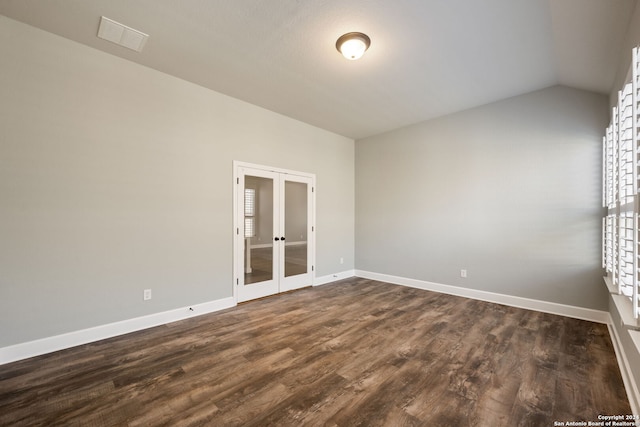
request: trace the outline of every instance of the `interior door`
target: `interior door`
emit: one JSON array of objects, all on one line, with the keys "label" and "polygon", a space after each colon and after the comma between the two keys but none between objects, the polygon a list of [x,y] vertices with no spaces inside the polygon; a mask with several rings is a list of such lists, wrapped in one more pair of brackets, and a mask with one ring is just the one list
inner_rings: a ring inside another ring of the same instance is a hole
[{"label": "interior door", "polygon": [[311,285],[313,280],[314,234],[314,198],[313,177],[286,172],[242,166],[237,166],[236,171],[236,210],[235,263],[236,299],[241,302]]}]

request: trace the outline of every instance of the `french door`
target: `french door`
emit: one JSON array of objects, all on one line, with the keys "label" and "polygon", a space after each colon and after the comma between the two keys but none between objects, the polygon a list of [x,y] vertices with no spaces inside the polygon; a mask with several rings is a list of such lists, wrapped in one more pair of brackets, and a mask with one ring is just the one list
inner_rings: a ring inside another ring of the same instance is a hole
[{"label": "french door", "polygon": [[314,175],[305,174],[235,162],[235,229],[234,260],[235,294],[237,301],[241,302],[312,285],[314,270]]}]

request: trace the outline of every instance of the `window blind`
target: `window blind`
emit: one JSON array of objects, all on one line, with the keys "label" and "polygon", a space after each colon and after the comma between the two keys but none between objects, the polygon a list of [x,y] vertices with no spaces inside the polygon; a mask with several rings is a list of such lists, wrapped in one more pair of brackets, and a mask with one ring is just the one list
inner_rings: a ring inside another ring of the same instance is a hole
[{"label": "window blind", "polygon": [[631,299],[633,318],[638,319],[640,315],[640,286],[639,273],[640,261],[639,219],[640,203],[638,193],[639,186],[640,148],[640,77],[639,48],[634,48],[632,54],[632,79],[618,93],[618,103],[612,110],[611,124],[606,129],[602,144],[603,162],[602,176],[603,180],[603,206],[607,208],[607,213],[602,222],[602,265],[614,286],[616,292]]},{"label": "window blind", "polygon": [[244,232],[245,238],[251,237],[255,237],[256,233],[255,226],[256,195],[256,189],[246,188],[244,192],[244,214],[245,218],[244,223]]}]

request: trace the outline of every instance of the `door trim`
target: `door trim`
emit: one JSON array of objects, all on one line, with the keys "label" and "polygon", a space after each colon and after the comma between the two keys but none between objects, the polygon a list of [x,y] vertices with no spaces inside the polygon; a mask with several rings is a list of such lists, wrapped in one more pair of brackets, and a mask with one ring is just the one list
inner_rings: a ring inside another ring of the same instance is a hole
[{"label": "door trim", "polygon": [[[315,174],[274,167],[233,160],[233,181],[232,185],[233,199],[233,266],[232,291],[234,301],[238,302],[238,287],[244,279],[244,239],[240,237],[240,229],[244,230],[244,225],[239,223],[239,214],[238,210],[239,204],[237,186],[240,182],[241,169],[246,168],[255,169],[267,172],[303,177],[311,180],[312,191],[310,204],[311,208],[309,216],[311,223],[311,232],[308,238],[308,249],[310,252],[311,264],[310,281],[309,285],[313,286],[315,281],[316,271],[315,267],[316,261],[316,249],[315,245],[316,225],[316,178]],[[282,292],[279,285],[278,292]]]}]

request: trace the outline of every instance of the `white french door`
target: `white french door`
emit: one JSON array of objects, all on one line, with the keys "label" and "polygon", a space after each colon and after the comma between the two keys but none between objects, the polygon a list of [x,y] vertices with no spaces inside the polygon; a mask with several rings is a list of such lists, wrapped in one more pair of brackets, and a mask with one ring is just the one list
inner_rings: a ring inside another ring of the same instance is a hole
[{"label": "white french door", "polygon": [[314,176],[301,173],[235,162],[235,213],[234,266],[235,296],[238,302],[249,300],[312,285],[314,270],[314,205]]}]

